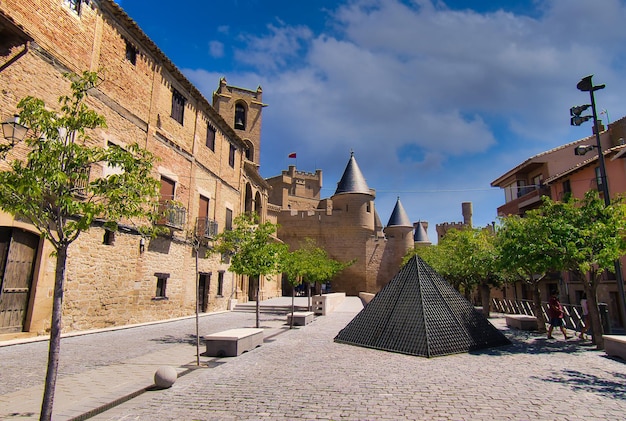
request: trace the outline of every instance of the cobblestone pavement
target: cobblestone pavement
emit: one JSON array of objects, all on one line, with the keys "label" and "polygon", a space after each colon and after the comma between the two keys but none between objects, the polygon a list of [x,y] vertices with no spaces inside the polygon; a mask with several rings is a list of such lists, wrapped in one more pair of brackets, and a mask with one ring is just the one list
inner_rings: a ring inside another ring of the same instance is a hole
[{"label": "cobblestone pavement", "polygon": [[[60,360],[54,406],[54,420],[70,419],[129,395],[152,385],[155,371],[162,365],[175,366],[180,375],[197,362],[195,317],[167,322],[62,338]],[[47,362],[48,340],[33,341],[8,346],[0,342],[0,419],[37,419],[40,410]],[[199,331],[201,336],[231,328],[255,327],[255,313],[224,312],[202,315],[199,319]],[[285,316],[261,313],[260,324],[264,329],[266,337],[286,331]],[[201,364],[207,364],[213,358],[200,356]],[[203,343],[199,352],[205,352]]]},{"label": "cobblestone pavement", "polygon": [[[274,327],[274,336],[260,347],[237,357],[206,360],[209,368],[196,369],[181,377],[170,389],[148,391],[95,416],[94,420],[494,420],[623,420],[626,413],[626,363],[608,357],[585,342],[574,339],[549,341],[535,333],[507,330],[502,317],[494,317],[491,321],[513,341],[513,345],[475,352],[428,359],[334,343],[332,338],[358,313],[358,307],[350,296],[338,310],[298,329],[284,330],[277,319],[261,322]],[[125,349],[136,339],[139,347],[147,341],[167,350],[182,346],[177,341],[190,339],[186,334],[173,334],[171,330],[179,321],[146,327],[114,332],[123,336],[113,338],[113,332],[81,337],[89,348],[88,354],[115,353],[123,342]],[[79,359],[83,368],[69,368],[72,362],[66,361],[62,369],[67,373],[78,371],[88,385],[100,368],[106,371],[111,365],[111,356],[83,355],[64,343],[62,358],[67,360],[69,354]],[[248,317],[254,318],[254,314],[226,313],[202,318],[214,326],[219,316],[221,327],[215,331],[231,327],[229,320]],[[7,350],[21,346],[0,348],[1,383],[5,383],[5,359]],[[23,352],[21,360],[13,360],[13,364],[31,365]],[[129,351],[128,358],[136,351]]]}]

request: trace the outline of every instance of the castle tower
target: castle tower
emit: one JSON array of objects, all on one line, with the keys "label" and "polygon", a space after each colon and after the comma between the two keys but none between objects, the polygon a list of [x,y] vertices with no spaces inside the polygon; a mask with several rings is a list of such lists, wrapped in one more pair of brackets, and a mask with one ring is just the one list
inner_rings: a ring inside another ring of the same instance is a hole
[{"label": "castle tower", "polygon": [[414,224],[414,243],[415,247],[421,247],[433,245],[432,244],[427,234],[427,229],[428,223],[426,222],[419,221]]},{"label": "castle tower", "polygon": [[376,212],[374,207],[375,191],[368,186],[355,158],[352,152],[336,190],[330,201],[332,208],[332,214],[327,223],[326,246],[328,251],[332,258],[345,262],[354,261],[352,265],[340,273],[333,281],[333,290],[345,292],[349,295],[356,295],[361,291],[376,290],[376,272],[371,270],[368,265],[371,261],[368,247],[374,248],[374,244],[376,237]]},{"label": "castle tower", "polygon": [[369,229],[373,231],[375,226],[375,214],[374,207],[375,191],[369,188],[357,163],[354,157],[354,153],[351,151],[351,156],[341,179],[338,184],[334,195],[331,197],[333,205],[333,211],[344,212],[344,223],[349,226]]},{"label": "castle tower", "polygon": [[473,212],[472,202],[463,202],[462,204],[462,208],[463,222],[466,226],[471,227],[473,226],[472,218]]},{"label": "castle tower", "polygon": [[287,170],[283,170],[281,175],[265,179],[270,186],[269,202],[278,206],[282,209],[299,210],[305,210],[316,209],[320,201],[320,194],[322,187],[322,170],[318,169],[313,173],[298,171],[295,166],[290,165]]},{"label": "castle tower", "polygon": [[227,84],[226,78],[222,77],[220,80],[218,89],[213,93],[213,106],[222,117],[232,126],[239,137],[244,140],[248,148],[246,151],[246,159],[255,163],[258,167],[260,160],[262,109],[268,105],[262,102],[262,89],[260,86],[254,91],[242,88],[231,86]]},{"label": "castle tower", "polygon": [[413,226],[401,202],[399,196],[384,231],[387,240],[384,253],[381,262],[377,283],[379,289],[388,283],[396,274],[401,266],[402,260],[406,253],[413,248]]}]

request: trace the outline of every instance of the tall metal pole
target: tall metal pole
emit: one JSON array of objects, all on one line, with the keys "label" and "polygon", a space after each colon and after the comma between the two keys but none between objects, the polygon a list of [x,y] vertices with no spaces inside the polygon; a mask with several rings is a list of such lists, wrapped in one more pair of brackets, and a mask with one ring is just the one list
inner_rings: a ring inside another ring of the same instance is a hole
[{"label": "tall metal pole", "polygon": [[[601,144],[600,133],[595,104],[594,91],[602,89],[606,86],[604,85],[593,86],[591,80],[592,76],[588,76],[581,81],[577,87],[581,90],[589,90],[590,94],[596,141],[600,171],[600,175],[602,183],[602,190],[604,197],[605,206],[609,206],[611,201],[609,194],[609,189],[604,156]],[[619,295],[619,309],[621,316],[622,323],[626,326],[626,298],[620,260],[618,258],[614,263],[614,267]],[[581,88],[582,82],[586,83]],[[586,84],[588,80],[588,86]]]}]

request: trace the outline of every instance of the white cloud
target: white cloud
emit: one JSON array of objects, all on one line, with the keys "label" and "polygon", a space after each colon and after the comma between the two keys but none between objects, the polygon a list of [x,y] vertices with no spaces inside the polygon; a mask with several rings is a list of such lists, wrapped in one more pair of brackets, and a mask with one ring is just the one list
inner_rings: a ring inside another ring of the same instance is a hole
[{"label": "white cloud", "polygon": [[[264,111],[262,173],[275,176],[286,163],[266,156],[298,151],[299,165],[322,168],[331,191],[353,149],[371,187],[384,190],[394,182],[406,182],[407,173],[427,184],[429,176],[437,179],[438,188],[444,189],[446,181],[462,187],[470,174],[455,174],[459,160],[476,161],[476,166],[466,165],[466,171],[481,171],[479,179],[489,190],[489,182],[530,155],[589,134],[591,129],[575,131],[569,127],[568,107],[589,100],[574,88],[580,77],[594,73],[599,82],[608,84],[600,99],[615,120],[625,114],[623,97],[626,60],[624,52],[626,9],[622,1],[555,0],[538,2],[538,13],[523,16],[504,11],[482,14],[469,10],[449,10],[443,3],[424,0],[408,3],[395,0],[357,0],[337,8],[327,26],[333,31],[314,34],[308,27],[281,23],[269,25],[266,35],[246,36],[247,49],[236,52],[236,61],[257,67],[255,73],[227,74],[230,84],[253,87],[261,83],[268,108]],[[520,158],[508,167],[489,164],[494,151],[504,156],[509,148],[516,148]],[[184,72],[200,87],[209,76],[209,93],[216,88],[219,75]],[[411,217],[413,199],[401,197]],[[472,196],[493,203],[492,193]],[[460,202],[459,194],[449,200]],[[434,222],[442,220],[433,214]]]},{"label": "white cloud", "polygon": [[271,24],[267,26],[270,35],[265,37],[261,37],[250,35],[243,37],[247,44],[247,49],[244,51],[238,50],[235,54],[235,59],[239,62],[255,65],[260,69],[273,71],[285,67],[290,59],[298,56],[302,51],[302,43],[307,41],[312,35],[311,30],[303,26],[291,27],[282,25],[278,26]]},{"label": "white cloud", "polygon": [[214,58],[220,58],[224,56],[224,44],[218,41],[210,41],[209,44],[209,55]]}]

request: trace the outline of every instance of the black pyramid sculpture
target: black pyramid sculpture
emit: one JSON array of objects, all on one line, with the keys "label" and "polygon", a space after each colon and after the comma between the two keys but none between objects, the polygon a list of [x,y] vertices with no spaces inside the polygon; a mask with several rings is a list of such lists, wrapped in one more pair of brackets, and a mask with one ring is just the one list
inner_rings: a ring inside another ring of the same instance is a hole
[{"label": "black pyramid sculpture", "polygon": [[440,275],[416,255],[398,273],[372,300],[335,338],[336,342],[424,357],[440,356],[511,344],[509,340]]}]

